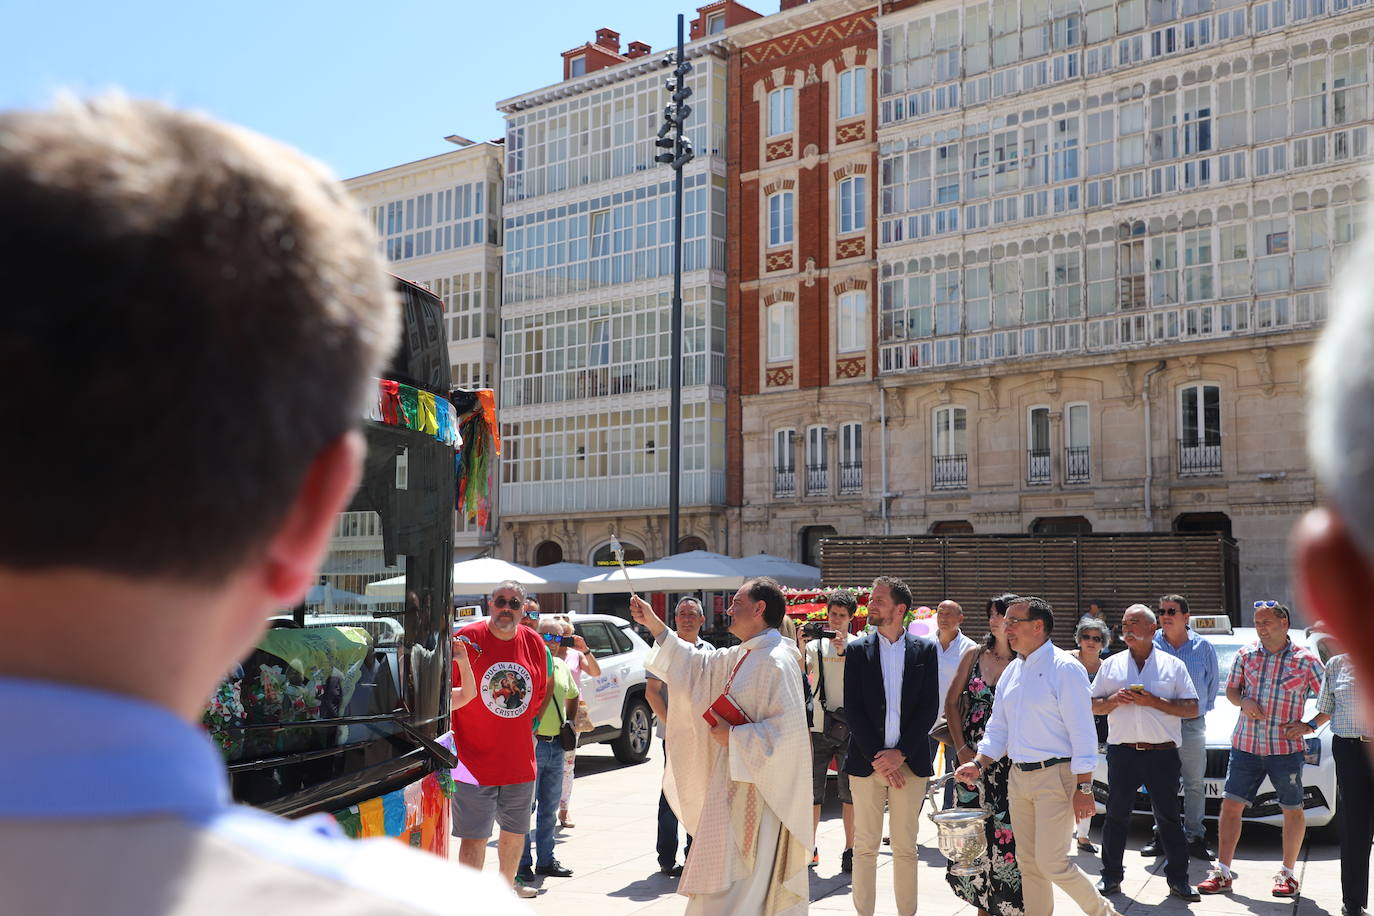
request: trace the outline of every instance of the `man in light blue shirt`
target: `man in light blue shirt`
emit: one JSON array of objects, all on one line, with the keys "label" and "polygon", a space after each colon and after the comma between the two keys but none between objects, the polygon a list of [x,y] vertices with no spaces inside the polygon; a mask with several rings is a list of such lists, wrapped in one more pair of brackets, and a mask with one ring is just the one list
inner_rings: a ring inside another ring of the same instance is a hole
[{"label": "man in light blue shirt", "polygon": [[[1194,717],[1183,719],[1180,752],[1184,801],[1184,830],[1190,854],[1197,858],[1210,861],[1216,856],[1207,846],[1204,829],[1204,781],[1206,761],[1206,716],[1214,707],[1220,686],[1218,661],[1214,645],[1197,635],[1189,628],[1190,614],[1187,599],[1179,594],[1167,594],[1158,599],[1158,618],[1162,629],[1154,635],[1154,645],[1183,661],[1198,696],[1198,714]],[[1141,851],[1144,856],[1159,856],[1162,851],[1157,833]]]},{"label": "man in light blue shirt", "polygon": [[12,227],[0,249],[7,322],[0,360],[11,446],[0,450],[0,616],[6,633],[0,647],[0,883],[5,913],[171,916],[264,911],[389,914],[520,911],[518,900],[491,880],[388,840],[350,841],[325,817],[292,822],[230,804],[223,761],[199,722],[208,697],[227,671],[255,645],[273,611],[301,602],[360,477],[365,445],[358,421],[399,338],[400,305],[355,203],[317,165],[263,137],[163,106],[110,95],[87,101],[65,100],[52,111],[0,113],[0,226]]}]

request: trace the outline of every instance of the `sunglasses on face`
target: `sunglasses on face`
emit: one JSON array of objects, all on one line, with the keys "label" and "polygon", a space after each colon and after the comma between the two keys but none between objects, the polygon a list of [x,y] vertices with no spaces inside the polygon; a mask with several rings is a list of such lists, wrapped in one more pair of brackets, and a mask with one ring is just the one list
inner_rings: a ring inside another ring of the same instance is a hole
[{"label": "sunglasses on face", "polygon": [[1253,609],[1269,608],[1271,609],[1278,606],[1279,602],[1275,600],[1258,600],[1253,603]]},{"label": "sunglasses on face", "polygon": [[508,608],[514,610],[518,609],[522,606],[522,602],[518,599],[501,597],[491,598],[491,606],[499,608]]},{"label": "sunglasses on face", "polygon": [[1159,608],[1157,613],[1163,616],[1170,616],[1183,613],[1179,608]]},{"label": "sunglasses on face", "polygon": [[1105,642],[1104,637],[1097,635],[1084,633],[1086,634],[1081,634],[1079,638],[1080,642],[1090,642],[1101,643]]}]

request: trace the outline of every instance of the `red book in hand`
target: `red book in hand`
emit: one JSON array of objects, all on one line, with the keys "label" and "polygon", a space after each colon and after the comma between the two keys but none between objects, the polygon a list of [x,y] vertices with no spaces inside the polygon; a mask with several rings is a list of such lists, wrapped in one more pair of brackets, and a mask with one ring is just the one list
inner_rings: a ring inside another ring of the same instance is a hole
[{"label": "red book in hand", "polygon": [[734,699],[727,693],[722,693],[703,714],[703,718],[710,726],[715,727],[720,720],[731,726],[737,726],[749,723],[752,721]]}]

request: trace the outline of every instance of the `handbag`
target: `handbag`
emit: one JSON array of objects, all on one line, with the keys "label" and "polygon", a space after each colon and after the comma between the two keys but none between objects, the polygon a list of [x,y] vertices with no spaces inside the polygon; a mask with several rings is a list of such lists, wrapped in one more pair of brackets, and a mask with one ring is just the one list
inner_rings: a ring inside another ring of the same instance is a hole
[{"label": "handbag", "polygon": [[752,722],[749,717],[729,693],[730,688],[737,673],[752,650],[748,650],[733,669],[723,688],[722,692],[703,714],[703,719],[713,728],[722,721],[731,726],[738,726]]},{"label": "handbag", "polygon": [[[930,738],[954,750],[954,744],[946,716],[943,711],[935,722],[929,733]],[[958,712],[961,723],[967,711],[967,692],[965,684],[965,690],[961,691],[958,702]],[[974,666],[983,652],[983,648],[979,647],[974,658]]]},{"label": "handbag", "polygon": [[563,751],[575,751],[578,745],[578,735],[573,724],[567,721],[564,710],[564,704],[555,702],[558,709],[560,721],[559,740]]},{"label": "handbag", "polygon": [[592,731],[594,727],[589,714],[589,709],[585,701],[579,698],[573,725],[574,731],[580,734]]},{"label": "handbag", "polygon": [[817,655],[818,681],[818,694],[823,715],[822,728],[822,733],[835,744],[846,745],[850,735],[846,717],[843,707],[832,711],[826,707],[825,668],[823,646],[818,648]]}]

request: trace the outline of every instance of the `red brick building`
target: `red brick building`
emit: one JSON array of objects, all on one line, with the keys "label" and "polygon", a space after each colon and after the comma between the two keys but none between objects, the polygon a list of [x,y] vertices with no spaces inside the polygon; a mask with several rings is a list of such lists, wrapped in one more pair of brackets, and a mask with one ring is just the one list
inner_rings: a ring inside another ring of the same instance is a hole
[{"label": "red brick building", "polygon": [[728,469],[727,502],[738,509],[731,541],[743,555],[763,550],[813,562],[811,547],[824,534],[863,532],[866,498],[876,480],[865,480],[863,462],[865,431],[876,433],[875,352],[876,269],[875,234],[877,148],[874,111],[877,68],[876,3],[859,0],[783,1],[780,13],[732,27],[727,161],[733,177],[728,205],[730,256],[728,327],[730,404]]}]

